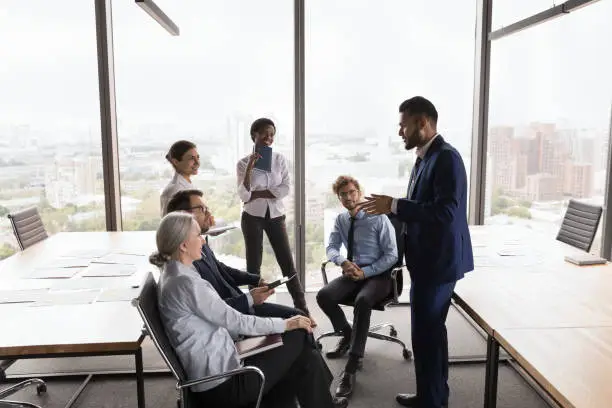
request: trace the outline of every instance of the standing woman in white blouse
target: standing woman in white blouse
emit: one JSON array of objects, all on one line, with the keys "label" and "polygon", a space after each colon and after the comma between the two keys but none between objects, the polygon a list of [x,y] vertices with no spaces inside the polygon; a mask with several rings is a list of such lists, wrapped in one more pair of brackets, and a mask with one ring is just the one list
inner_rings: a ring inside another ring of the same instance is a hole
[{"label": "standing woman in white blouse", "polygon": [[[248,272],[260,275],[263,247],[263,236],[264,230],[268,238],[278,263],[284,276],[290,276],[296,273],[285,224],[285,209],[282,201],[289,193],[290,185],[289,170],[286,158],[274,150],[272,154],[271,172],[253,168],[259,156],[257,152],[241,159],[237,164],[237,173],[238,193],[241,200],[244,204],[241,222],[241,226],[245,242],[247,268]],[[254,121],[250,130],[251,137],[256,146],[272,146],[276,130],[273,120],[266,118],[261,118]],[[287,283],[288,290],[292,297],[295,307],[310,315],[305,299],[303,288],[297,276]]]},{"label": "standing woman in white blouse", "polygon": [[200,157],[197,151],[195,144],[189,141],[181,140],[174,143],[165,157],[173,167],[175,171],[173,178],[164,189],[160,196],[160,209],[162,218],[166,213],[166,208],[169,201],[176,192],[194,188],[191,182],[191,176],[198,174],[200,163]]}]

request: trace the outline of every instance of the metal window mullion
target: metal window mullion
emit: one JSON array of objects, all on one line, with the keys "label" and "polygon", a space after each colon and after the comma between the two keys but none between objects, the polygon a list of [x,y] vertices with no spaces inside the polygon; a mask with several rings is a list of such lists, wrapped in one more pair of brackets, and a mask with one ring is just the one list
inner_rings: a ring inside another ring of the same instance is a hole
[{"label": "metal window mullion", "polygon": [[488,120],[489,90],[490,78],[491,41],[489,39],[492,21],[492,0],[479,0],[477,7],[475,45],[475,57],[473,111],[471,161],[470,181],[469,224],[478,225],[484,224],[484,214],[486,195],[486,179]]},{"label": "metal window mullion", "polygon": [[95,6],[96,29],[100,107],[103,177],[106,217],[106,230],[111,231],[117,231],[122,229],[118,144],[117,134],[114,71],[113,42],[111,0],[94,0]]},{"label": "metal window mullion", "polygon": [[305,228],[305,206],[306,202],[305,183],[305,64],[304,58],[305,54],[305,0],[294,0],[294,167],[294,180],[295,236],[296,268],[300,279],[305,288],[306,269]]}]

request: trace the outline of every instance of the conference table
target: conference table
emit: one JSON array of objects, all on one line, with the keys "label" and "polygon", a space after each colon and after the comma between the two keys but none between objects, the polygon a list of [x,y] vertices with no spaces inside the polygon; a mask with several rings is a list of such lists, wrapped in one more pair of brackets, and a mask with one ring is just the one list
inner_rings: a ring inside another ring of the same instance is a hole
[{"label": "conference table", "polygon": [[487,334],[487,357],[484,407],[495,408],[497,398],[497,379],[500,347],[561,407],[591,408],[607,407],[612,397],[611,387],[601,386],[612,379],[612,308],[608,300],[612,289],[612,268],[611,264],[592,266],[577,266],[564,260],[565,256],[581,252],[545,235],[520,228],[489,226],[471,227],[476,268],[457,284],[453,298],[455,305],[461,309]]},{"label": "conference table", "polygon": [[[506,226],[471,226],[476,268],[457,284],[453,298],[455,305],[461,309],[483,329],[487,337],[487,360],[485,384],[485,408],[495,408],[497,393],[497,375],[500,347],[562,407],[589,408],[607,407],[612,397],[612,387],[607,386],[612,376],[612,307],[608,301],[612,288],[612,265],[580,267],[564,261],[564,255],[580,252],[556,241],[552,237],[524,229]],[[119,355],[135,355],[138,408],[145,407],[141,343],[144,339],[141,318],[129,300],[138,296],[140,286],[150,273],[158,273],[145,259],[154,249],[154,232],[74,232],[56,234],[0,263],[0,310],[3,328],[0,334],[0,360],[59,357]],[[42,268],[61,263],[65,258],[98,256],[106,252],[121,256],[141,256],[135,274],[119,277],[87,277],[83,271],[64,278],[45,278],[39,274]],[[2,303],[1,298],[12,295],[32,295],[33,301],[26,303]],[[66,406],[72,405],[91,377],[90,375]]]},{"label": "conference table", "polygon": [[[54,235],[1,262],[0,269],[0,310],[2,329],[0,333],[0,360],[15,360],[31,358],[79,357],[117,355],[133,355],[135,359],[138,408],[145,408],[142,352],[141,345],[144,339],[143,322],[130,300],[138,296],[141,285],[150,273],[156,273],[155,268],[146,262],[155,245],[154,232],[71,232]],[[106,276],[86,277],[86,268],[66,268],[66,262],[74,264],[87,263],[104,253],[109,254],[116,259],[133,259],[130,273],[125,276]],[[90,378],[90,374],[66,406],[74,404]],[[72,276],[58,277],[67,270],[79,271]],[[6,300],[12,296],[22,300]]]}]

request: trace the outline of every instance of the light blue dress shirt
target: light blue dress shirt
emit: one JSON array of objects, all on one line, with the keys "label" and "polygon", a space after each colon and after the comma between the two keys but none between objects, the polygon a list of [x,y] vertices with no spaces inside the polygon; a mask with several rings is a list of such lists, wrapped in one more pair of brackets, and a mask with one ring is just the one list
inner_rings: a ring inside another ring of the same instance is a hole
[{"label": "light blue dress shirt", "polygon": [[[353,262],[360,266],[366,278],[380,274],[392,268],[398,260],[398,254],[395,230],[387,215],[368,215],[364,211],[360,211],[356,214],[354,227]],[[338,215],[330,235],[326,253],[329,260],[340,266],[347,259],[339,252],[342,245],[348,248],[348,234],[350,226],[350,215],[348,211]]]}]

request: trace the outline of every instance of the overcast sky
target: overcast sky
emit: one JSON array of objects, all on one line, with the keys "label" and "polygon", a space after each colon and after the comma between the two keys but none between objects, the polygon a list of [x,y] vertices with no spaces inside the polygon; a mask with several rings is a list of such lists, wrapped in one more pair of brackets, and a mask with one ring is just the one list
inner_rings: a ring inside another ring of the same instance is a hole
[{"label": "overcast sky", "polygon": [[[229,121],[248,121],[264,114],[276,119],[281,133],[291,134],[293,123],[293,2],[288,0],[235,0],[213,1],[185,0],[159,0],[155,1],[181,28],[181,36],[172,37],[130,0],[113,0],[118,115],[121,127],[168,124],[180,130],[197,129],[209,134],[225,135]],[[440,127],[469,136],[472,119],[472,106],[475,0],[306,0],[306,95],[307,133],[365,134],[385,138],[396,134],[398,104],[404,99],[419,93],[431,99],[440,111]],[[612,97],[612,54],[608,40],[612,37],[612,0],[601,0],[591,6],[493,43],[490,124],[522,125],[531,121],[553,121],[574,127],[608,127]],[[95,28],[92,0],[1,0],[0,11],[0,123],[28,123],[37,128],[47,126],[98,126],[99,116]],[[498,27],[553,5],[550,0],[495,0],[493,25]]]}]

